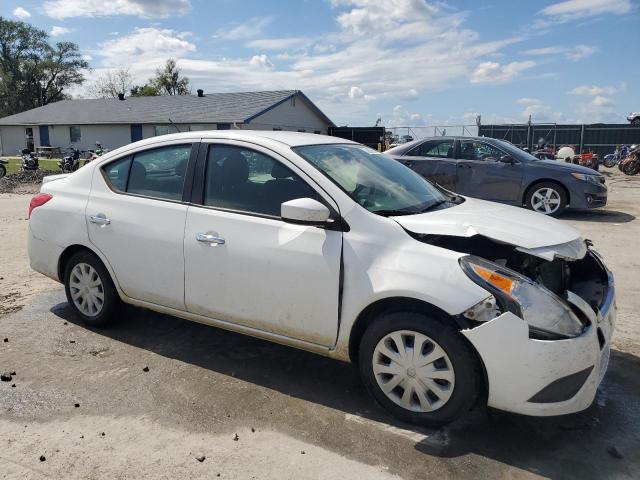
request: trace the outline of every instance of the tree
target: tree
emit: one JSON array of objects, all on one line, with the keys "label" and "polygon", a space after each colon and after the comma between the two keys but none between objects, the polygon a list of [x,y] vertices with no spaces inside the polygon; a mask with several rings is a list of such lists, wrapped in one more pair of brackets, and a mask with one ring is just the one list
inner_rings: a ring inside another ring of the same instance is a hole
[{"label": "tree", "polygon": [[187,77],[181,77],[181,72],[174,59],[168,59],[163,69],[158,69],[156,72],[156,77],[149,82],[156,88],[161,95],[186,95],[190,93],[189,80]]},{"label": "tree", "polygon": [[120,94],[124,95],[128,93],[132,87],[133,83],[133,80],[131,75],[127,69],[120,69],[116,70],[111,70],[106,72],[99,77],[89,89],[90,96],[100,98],[117,98]]},{"label": "tree", "polygon": [[153,96],[157,96],[160,94],[158,90],[154,85],[150,84],[146,84],[141,86],[137,85],[132,87],[130,90],[130,96],[134,97]]},{"label": "tree", "polygon": [[84,82],[82,70],[88,68],[88,64],[82,57],[76,44],[69,42],[59,42],[54,45],[48,44],[48,33],[23,22],[7,20],[0,16],[0,116],[9,115],[67,98],[66,89]]}]

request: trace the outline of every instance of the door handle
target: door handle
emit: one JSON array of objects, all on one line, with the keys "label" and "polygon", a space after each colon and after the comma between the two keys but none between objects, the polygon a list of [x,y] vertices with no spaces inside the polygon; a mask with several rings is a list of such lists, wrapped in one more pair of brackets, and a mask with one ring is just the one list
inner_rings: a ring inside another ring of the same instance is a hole
[{"label": "door handle", "polygon": [[222,238],[212,234],[202,233],[197,233],[196,235],[196,239],[197,241],[211,244],[225,244],[225,239]]},{"label": "door handle", "polygon": [[90,216],[90,222],[99,225],[108,225],[111,223],[110,219],[106,218],[104,215],[100,214],[94,216]]}]

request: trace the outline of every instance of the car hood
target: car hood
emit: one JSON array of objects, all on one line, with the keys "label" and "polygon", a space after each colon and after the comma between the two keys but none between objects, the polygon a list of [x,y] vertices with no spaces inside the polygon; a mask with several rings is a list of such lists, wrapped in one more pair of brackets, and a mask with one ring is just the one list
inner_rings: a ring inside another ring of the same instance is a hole
[{"label": "car hood", "polygon": [[544,166],[553,169],[563,171],[570,173],[572,172],[585,174],[590,175],[600,175],[596,171],[590,168],[583,166],[565,162],[557,160],[539,160],[535,161],[531,161],[531,166]]},{"label": "car hood", "polygon": [[551,261],[556,256],[570,259],[583,257],[586,252],[586,246],[577,230],[557,220],[529,210],[466,197],[464,202],[453,207],[421,214],[391,217],[408,231],[417,234],[469,237],[476,235],[482,235],[498,242],[513,245],[519,250]]}]

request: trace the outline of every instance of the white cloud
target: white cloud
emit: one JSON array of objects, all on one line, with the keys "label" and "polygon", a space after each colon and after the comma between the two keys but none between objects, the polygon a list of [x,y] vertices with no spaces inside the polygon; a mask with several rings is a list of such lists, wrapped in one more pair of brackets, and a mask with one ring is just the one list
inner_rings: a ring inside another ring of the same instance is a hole
[{"label": "white cloud", "polygon": [[613,86],[606,86],[602,87],[591,85],[583,85],[574,88],[567,93],[574,95],[590,96],[607,95],[611,95],[617,92],[619,90]]},{"label": "white cloud", "polygon": [[22,7],[17,7],[12,12],[14,16],[21,19],[25,19],[31,17],[31,13]]},{"label": "white cloud", "polygon": [[262,54],[260,55],[256,55],[252,57],[250,61],[250,65],[258,68],[264,70],[274,70],[274,64],[269,60],[268,55]]},{"label": "white cloud", "polygon": [[560,112],[556,112],[548,105],[541,100],[536,98],[523,97],[516,100],[516,104],[525,105],[525,109],[521,112],[521,116],[526,119],[531,118],[533,122],[559,122],[566,121],[565,115]]},{"label": "white cloud", "polygon": [[265,27],[272,22],[273,18],[271,17],[254,17],[229,29],[219,29],[214,36],[216,38],[220,38],[226,40],[244,40],[257,37],[261,35]]},{"label": "white cloud", "polygon": [[312,40],[304,37],[287,37],[283,38],[258,39],[247,42],[246,46],[253,48],[264,50],[277,50],[300,49],[307,47],[312,43]]},{"label": "white cloud", "polygon": [[[371,123],[370,99],[383,99],[393,105],[439,90],[465,83],[475,66],[522,38],[507,38],[483,42],[478,33],[466,27],[464,14],[420,0],[392,0],[381,2],[370,0],[332,0],[338,30],[316,37],[293,37],[269,38],[263,31],[272,19],[253,19],[216,32],[219,38],[240,40],[244,46],[256,50],[227,58],[196,51],[195,41],[184,33],[157,27],[140,28],[102,43],[96,50],[86,52],[94,57],[93,66],[97,71],[102,68],[129,68],[136,82],[145,81],[169,57],[175,58],[184,75],[189,77],[194,88],[203,88],[208,91],[225,91],[302,88],[336,123],[350,122]],[[534,62],[502,62],[500,77],[513,78],[524,69],[532,67]],[[403,122],[414,123],[428,117],[413,111],[407,113]],[[505,78],[491,79],[500,82]]]},{"label": "white cloud", "polygon": [[533,56],[544,56],[553,55],[557,56],[562,55],[563,57],[573,61],[577,61],[592,55],[598,51],[597,47],[586,45],[578,45],[574,47],[569,47],[555,46],[533,49],[527,50],[522,53]]},{"label": "white cloud", "polygon": [[393,127],[425,125],[426,123],[422,114],[415,112],[411,112],[407,110],[401,105],[397,105],[393,107],[391,116],[387,119],[386,125],[391,128]]},{"label": "white cloud", "polygon": [[542,9],[539,13],[558,23],[562,23],[588,17],[592,17],[605,14],[613,14],[622,15],[630,12],[632,8],[631,0],[568,0],[550,5]]},{"label": "white cloud", "polygon": [[180,33],[169,29],[147,28],[137,28],[129,35],[106,41],[100,44],[101,49],[92,53],[102,57],[104,65],[108,67],[132,66],[139,69],[143,69],[151,63],[163,62],[170,57],[177,58],[181,57],[196,50],[195,45],[186,39],[187,32]]},{"label": "white cloud", "polygon": [[71,32],[71,29],[66,27],[57,26],[53,26],[50,32],[50,35],[54,37],[63,35]]},{"label": "white cloud", "polygon": [[535,66],[537,64],[532,61],[518,61],[509,63],[503,65],[497,62],[488,61],[480,63],[475,69],[471,76],[471,83],[481,84],[480,83],[500,84],[509,82],[516,78],[522,72]]},{"label": "white cloud", "polygon": [[59,19],[78,17],[99,17],[121,15],[127,15],[145,18],[164,18],[174,14],[180,14],[188,12],[191,8],[191,0],[185,0],[72,0],[47,0],[44,4],[44,11],[49,17]]},{"label": "white cloud", "polygon": [[362,88],[355,86],[351,86],[349,90],[347,96],[348,94],[349,99],[358,101],[356,100],[370,101],[375,100],[375,97],[370,95],[365,94]]}]

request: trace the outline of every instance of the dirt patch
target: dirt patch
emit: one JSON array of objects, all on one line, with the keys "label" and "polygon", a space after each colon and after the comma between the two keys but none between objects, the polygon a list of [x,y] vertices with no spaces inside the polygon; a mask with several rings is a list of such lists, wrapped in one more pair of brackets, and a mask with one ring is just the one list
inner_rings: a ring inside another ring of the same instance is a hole
[{"label": "dirt patch", "polygon": [[20,172],[8,175],[0,179],[0,193],[13,193],[30,194],[37,193],[40,189],[43,177],[58,174],[62,173],[58,171],[40,170],[35,171],[30,171]]}]

